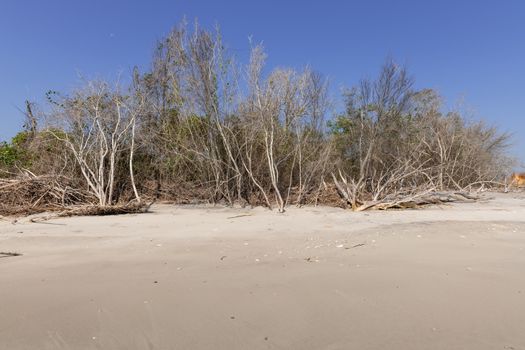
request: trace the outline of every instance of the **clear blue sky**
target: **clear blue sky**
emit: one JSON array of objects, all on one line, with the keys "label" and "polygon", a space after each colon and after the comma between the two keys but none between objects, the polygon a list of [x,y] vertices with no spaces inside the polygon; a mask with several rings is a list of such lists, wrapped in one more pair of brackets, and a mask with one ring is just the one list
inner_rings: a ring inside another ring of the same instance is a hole
[{"label": "clear blue sky", "polygon": [[351,86],[364,76],[373,76],[388,55],[407,66],[416,80],[416,87],[430,87],[439,90],[450,106],[463,99],[473,115],[515,133],[514,153],[525,161],[525,1],[451,1],[401,1],[344,1],[326,0],[322,1],[172,0],[0,0],[0,139],[8,139],[21,127],[22,116],[17,107],[22,108],[25,99],[42,102],[46,90],[67,91],[78,84],[78,76],[114,78],[118,72],[129,73],[134,64],[147,68],[155,41],[163,36],[185,16],[191,21],[196,17],[205,26],[220,24],[226,42],[242,59],[248,52],[248,35],[257,42],[263,41],[269,55],[268,65],[301,67],[308,64],[330,78],[334,94],[343,86]]}]

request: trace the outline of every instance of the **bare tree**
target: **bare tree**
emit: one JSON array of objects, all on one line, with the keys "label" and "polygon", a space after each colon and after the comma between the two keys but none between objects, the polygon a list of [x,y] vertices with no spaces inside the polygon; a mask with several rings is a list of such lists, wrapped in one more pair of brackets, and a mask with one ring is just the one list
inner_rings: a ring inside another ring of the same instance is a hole
[{"label": "bare tree", "polygon": [[136,120],[141,108],[141,102],[136,103],[131,101],[129,97],[124,96],[116,90],[111,92],[107,83],[101,82],[89,82],[84,90],[78,91],[71,97],[65,98],[57,104],[55,110],[50,116],[51,127],[47,130],[65,144],[72,153],[83,177],[88,187],[97,198],[101,206],[112,205],[114,201],[115,177],[118,157],[125,147],[129,147],[129,173],[135,198],[140,201],[134,180],[133,171],[133,157]]}]

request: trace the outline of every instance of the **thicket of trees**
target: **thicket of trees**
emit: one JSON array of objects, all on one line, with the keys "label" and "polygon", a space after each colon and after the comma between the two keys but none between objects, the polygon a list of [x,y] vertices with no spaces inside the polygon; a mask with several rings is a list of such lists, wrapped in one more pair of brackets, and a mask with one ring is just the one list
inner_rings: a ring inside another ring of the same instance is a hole
[{"label": "thicket of trees", "polygon": [[[238,64],[225,47],[219,31],[208,31],[196,25],[191,31],[183,23],[157,44],[150,70],[144,72],[134,69],[130,86],[115,86],[103,81],[88,81],[82,88],[67,94],[51,91],[47,94],[49,105],[46,113],[35,113],[36,107],[28,103],[24,130],[9,143],[0,144],[0,193],[6,195],[14,177],[38,178],[43,175],[52,182],[55,192],[45,192],[42,197],[63,205],[88,202],[103,206],[155,198],[187,202],[263,205],[283,211],[287,205],[340,203],[340,197],[354,208],[387,201],[394,203],[402,198],[413,198],[432,191],[460,190],[474,186],[495,184],[504,177],[510,166],[506,151],[510,136],[480,122],[471,122],[456,112],[444,113],[439,95],[433,90],[415,90],[411,79],[405,69],[388,60],[375,80],[365,80],[345,93],[345,111],[334,115],[328,92],[328,82],[318,73],[308,68],[300,71],[280,68],[267,73],[265,69],[266,54],[261,46],[253,47],[248,65]],[[34,204],[41,194],[17,197]]]}]

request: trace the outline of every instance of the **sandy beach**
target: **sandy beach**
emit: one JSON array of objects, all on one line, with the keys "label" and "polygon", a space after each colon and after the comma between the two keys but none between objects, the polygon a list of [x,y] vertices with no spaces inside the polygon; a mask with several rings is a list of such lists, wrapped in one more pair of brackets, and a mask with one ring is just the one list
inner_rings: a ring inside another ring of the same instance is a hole
[{"label": "sandy beach", "polygon": [[292,208],[282,215],[263,208],[186,207],[162,204],[153,206],[151,213],[136,215],[62,218],[35,224],[25,217],[15,222],[0,219],[0,252],[17,252],[23,255],[0,257],[0,349],[328,349],[525,349],[525,195],[513,194],[486,194],[491,200],[402,211],[375,211],[355,213],[344,209],[322,207]]}]

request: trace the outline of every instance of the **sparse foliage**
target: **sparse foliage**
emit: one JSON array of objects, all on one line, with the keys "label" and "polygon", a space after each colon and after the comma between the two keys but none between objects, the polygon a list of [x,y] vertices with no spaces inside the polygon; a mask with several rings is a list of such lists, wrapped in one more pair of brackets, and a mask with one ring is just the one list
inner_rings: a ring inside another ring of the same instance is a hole
[{"label": "sparse foliage", "polygon": [[95,202],[100,207],[116,206],[133,200],[139,204],[143,198],[159,198],[180,202],[204,202],[249,205],[264,205],[282,212],[290,205],[317,204],[339,204],[331,194],[336,192],[354,209],[401,207],[435,202],[445,198],[444,191],[452,190],[464,198],[466,190],[498,184],[505,177],[510,164],[506,152],[510,136],[480,122],[470,122],[458,111],[445,112],[437,92],[428,89],[416,90],[407,70],[388,60],[376,80],[364,80],[344,94],[346,108],[343,113],[330,117],[331,105],[326,78],[309,68],[302,70],[280,68],[269,71],[265,68],[266,54],[261,44],[253,46],[248,65],[238,64],[224,43],[219,30],[208,31],[196,24],[191,30],[184,22],[157,44],[150,69],[142,72],[135,68],[129,86],[112,88],[108,82],[91,81],[67,96],[51,90],[47,95],[50,108],[44,119],[34,104],[27,102],[25,130],[9,143],[0,144],[0,167],[3,177],[13,177],[15,173],[35,174],[31,181],[41,184],[50,174],[55,181],[67,181],[66,187],[57,186],[41,198],[57,198],[61,192],[78,194],[73,201]]}]

